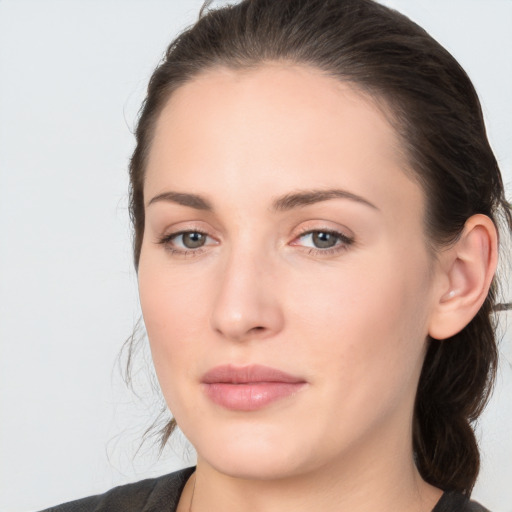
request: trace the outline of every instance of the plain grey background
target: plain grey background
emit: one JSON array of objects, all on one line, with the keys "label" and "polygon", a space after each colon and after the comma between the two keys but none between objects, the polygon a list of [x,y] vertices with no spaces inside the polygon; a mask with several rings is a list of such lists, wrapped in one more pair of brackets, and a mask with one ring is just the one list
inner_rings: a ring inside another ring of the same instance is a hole
[{"label": "plain grey background", "polygon": [[[156,462],[156,451],[147,445],[135,456],[141,438],[159,404],[152,404],[143,361],[136,377],[142,400],[137,399],[123,384],[116,366],[116,357],[139,315],[136,276],[132,268],[130,233],[127,210],[127,163],[134,145],[131,133],[149,76],[170,40],[197,17],[201,0],[0,0],[0,510],[15,512],[37,510],[53,504],[106,490],[114,485],[168,472],[194,462],[179,441]],[[512,196],[512,2],[508,0],[390,0],[381,2],[396,7],[422,25],[454,54],[472,77],[482,100],[491,140]],[[497,390],[479,428],[483,458],[483,470],[474,496],[496,512],[512,512],[512,339],[509,327],[501,348],[503,354]]]}]

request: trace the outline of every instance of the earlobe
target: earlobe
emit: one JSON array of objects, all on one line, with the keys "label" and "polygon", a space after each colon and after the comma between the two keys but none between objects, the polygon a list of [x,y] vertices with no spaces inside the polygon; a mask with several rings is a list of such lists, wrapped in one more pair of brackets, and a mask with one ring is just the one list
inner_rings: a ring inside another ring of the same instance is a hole
[{"label": "earlobe", "polygon": [[466,221],[462,234],[454,244],[439,255],[442,286],[435,299],[434,307],[429,326],[429,335],[436,339],[446,339],[460,332],[474,317],[486,299],[497,265],[497,231],[495,225],[489,217],[481,214],[475,214]]}]

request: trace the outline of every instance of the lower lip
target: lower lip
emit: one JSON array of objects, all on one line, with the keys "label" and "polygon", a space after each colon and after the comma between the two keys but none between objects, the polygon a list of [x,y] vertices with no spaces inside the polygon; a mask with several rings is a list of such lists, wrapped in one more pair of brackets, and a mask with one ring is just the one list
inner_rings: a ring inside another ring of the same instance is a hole
[{"label": "lower lip", "polygon": [[204,384],[206,394],[214,403],[230,410],[243,411],[252,411],[260,409],[276,401],[292,396],[304,386],[304,382],[293,383],[277,382],[256,382],[254,383],[233,384],[231,383],[214,383]]}]

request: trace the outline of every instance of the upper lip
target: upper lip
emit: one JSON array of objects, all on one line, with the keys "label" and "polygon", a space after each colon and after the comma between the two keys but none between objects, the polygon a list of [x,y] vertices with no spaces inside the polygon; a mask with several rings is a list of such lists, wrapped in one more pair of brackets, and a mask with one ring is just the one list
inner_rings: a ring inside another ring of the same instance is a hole
[{"label": "upper lip", "polygon": [[304,379],[271,367],[260,365],[236,366],[228,364],[215,367],[204,374],[202,378],[202,382],[207,384],[218,383],[242,384],[268,382],[293,383],[305,383]]}]

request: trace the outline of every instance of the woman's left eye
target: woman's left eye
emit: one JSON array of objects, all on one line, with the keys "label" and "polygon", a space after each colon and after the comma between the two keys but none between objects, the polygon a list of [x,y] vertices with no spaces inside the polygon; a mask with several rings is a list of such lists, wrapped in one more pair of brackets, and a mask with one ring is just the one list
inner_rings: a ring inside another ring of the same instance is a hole
[{"label": "woman's left eye", "polygon": [[292,244],[310,248],[314,252],[328,253],[335,252],[346,248],[354,242],[353,238],[351,238],[339,232],[330,230],[310,230],[297,237]]}]

